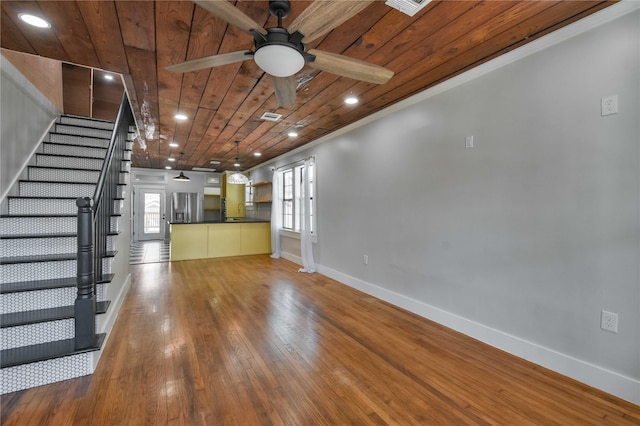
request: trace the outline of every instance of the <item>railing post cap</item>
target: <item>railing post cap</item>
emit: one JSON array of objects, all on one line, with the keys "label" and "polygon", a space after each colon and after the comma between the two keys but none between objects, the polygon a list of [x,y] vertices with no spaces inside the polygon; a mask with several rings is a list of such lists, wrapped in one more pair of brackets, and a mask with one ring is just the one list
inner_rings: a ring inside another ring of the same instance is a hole
[{"label": "railing post cap", "polygon": [[77,197],[76,203],[77,207],[81,208],[86,207],[91,207],[91,201],[92,201],[90,197],[79,197],[78,199]]}]

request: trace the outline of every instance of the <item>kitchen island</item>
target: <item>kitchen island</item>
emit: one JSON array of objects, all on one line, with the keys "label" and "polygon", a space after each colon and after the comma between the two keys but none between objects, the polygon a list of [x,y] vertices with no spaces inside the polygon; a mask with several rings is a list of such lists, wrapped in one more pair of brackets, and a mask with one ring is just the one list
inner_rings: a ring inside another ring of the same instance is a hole
[{"label": "kitchen island", "polygon": [[243,219],[235,219],[224,221],[209,221],[194,223],[170,223],[171,240],[171,261],[235,256],[271,253],[270,221]]}]

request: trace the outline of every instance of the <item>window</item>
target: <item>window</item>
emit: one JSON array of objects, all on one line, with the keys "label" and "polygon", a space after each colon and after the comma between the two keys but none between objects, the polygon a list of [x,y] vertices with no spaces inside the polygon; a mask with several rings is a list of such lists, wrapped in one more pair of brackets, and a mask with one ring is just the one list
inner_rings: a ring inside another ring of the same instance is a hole
[{"label": "window", "polygon": [[[290,231],[300,232],[302,219],[301,215],[303,198],[302,200],[302,185],[303,165],[300,165],[287,169],[282,172],[282,184],[281,188],[282,194],[282,220],[283,228]],[[311,220],[311,233],[315,234],[316,225],[315,222],[315,213],[316,209],[315,202],[315,168],[312,162],[309,168],[308,177],[310,197],[310,203],[309,208]]]},{"label": "window", "polygon": [[254,181],[250,180],[249,181],[245,186],[245,210],[253,210],[254,208],[254,191],[253,182]]}]

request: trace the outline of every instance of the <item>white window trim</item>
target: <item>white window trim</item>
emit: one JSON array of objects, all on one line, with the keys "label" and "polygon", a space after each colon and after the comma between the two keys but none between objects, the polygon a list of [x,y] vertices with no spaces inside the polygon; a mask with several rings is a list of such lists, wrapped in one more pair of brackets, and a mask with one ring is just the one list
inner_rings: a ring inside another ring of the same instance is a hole
[{"label": "white window trim", "polygon": [[[317,235],[318,233],[317,226],[317,169],[314,158],[313,164],[314,162],[313,190],[314,197],[313,204],[314,205],[313,226],[314,231],[311,236],[312,238],[312,243],[317,243]],[[301,240],[300,232],[295,230],[284,228],[279,228],[279,236],[287,237],[292,239]],[[285,171],[289,170],[293,170],[303,164],[303,160],[299,160],[294,163],[292,163],[285,168],[279,170],[279,173],[284,174]],[[283,203],[283,197],[278,201]]]}]

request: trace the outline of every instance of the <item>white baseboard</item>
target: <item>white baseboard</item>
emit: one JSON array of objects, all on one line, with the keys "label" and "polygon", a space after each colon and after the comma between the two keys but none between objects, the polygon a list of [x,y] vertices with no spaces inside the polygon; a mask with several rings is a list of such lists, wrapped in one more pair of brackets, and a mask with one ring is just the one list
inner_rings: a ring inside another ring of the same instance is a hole
[{"label": "white baseboard", "polygon": [[[640,405],[640,381],[616,373],[603,368],[508,334],[422,302],[350,276],[324,266],[318,265],[318,272],[342,283],[445,326],[492,346],[596,388],[631,402]],[[282,257],[295,262],[295,256],[283,252]]]},{"label": "white baseboard", "polygon": [[98,320],[96,328],[98,333],[106,333],[106,337],[101,350],[93,352],[93,356],[91,368],[92,373],[94,372],[110,336],[123,302],[131,286],[131,274],[127,274],[123,284],[116,298],[116,300],[112,301],[106,314],[103,316],[98,317]]},{"label": "white baseboard", "polygon": [[281,252],[280,257],[281,255],[281,258],[288,260],[302,266],[302,261],[301,257],[293,255],[293,254],[286,252]]}]

